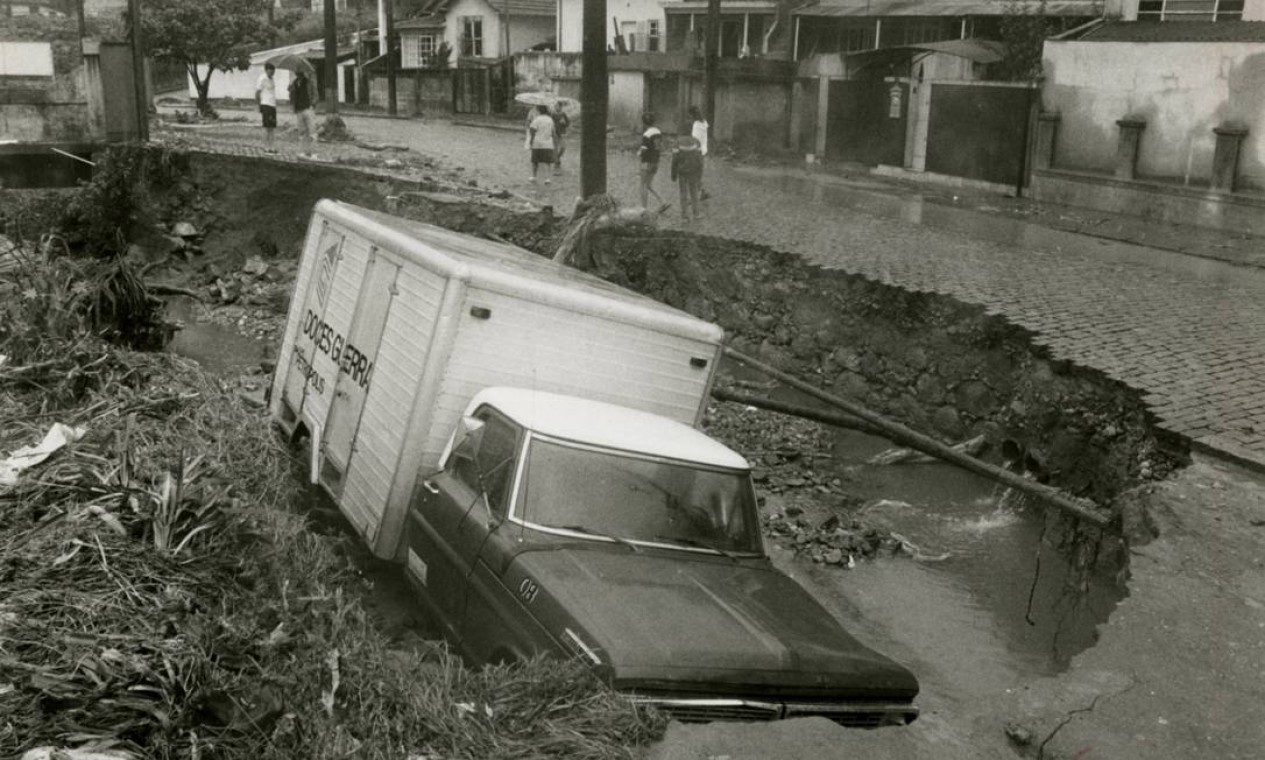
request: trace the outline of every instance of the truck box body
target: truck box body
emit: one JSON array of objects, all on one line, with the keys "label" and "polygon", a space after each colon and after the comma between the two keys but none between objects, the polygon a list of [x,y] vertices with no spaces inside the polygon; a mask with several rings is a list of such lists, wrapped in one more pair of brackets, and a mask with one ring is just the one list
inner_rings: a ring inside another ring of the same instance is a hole
[{"label": "truck box body", "polygon": [[272,389],[271,416],[290,434],[301,425],[312,438],[312,478],[326,489],[379,557],[396,557],[411,492],[418,474],[433,472],[449,435],[475,392],[490,386],[520,387],[582,397],[643,410],[695,426],[701,420],[723,339],[721,328],[587,274],[517,248],[324,199],[316,206],[309,226]]}]

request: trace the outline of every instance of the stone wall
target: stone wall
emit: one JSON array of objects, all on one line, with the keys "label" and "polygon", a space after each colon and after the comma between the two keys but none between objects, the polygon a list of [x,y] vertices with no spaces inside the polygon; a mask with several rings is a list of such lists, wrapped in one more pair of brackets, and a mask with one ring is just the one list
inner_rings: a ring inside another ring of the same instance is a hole
[{"label": "stone wall", "polygon": [[1004,445],[1024,454],[1031,472],[1072,492],[1104,502],[1136,481],[1163,475],[1186,460],[1186,443],[1160,439],[1137,393],[1099,373],[1051,360],[1044,350],[1032,344],[1030,333],[982,310],[938,295],[909,292],[836,271],[818,269],[792,256],[729,241],[680,234],[650,238],[607,236],[598,259],[600,274],[723,326],[734,347],[941,440],[953,442],[984,434],[997,460]]}]

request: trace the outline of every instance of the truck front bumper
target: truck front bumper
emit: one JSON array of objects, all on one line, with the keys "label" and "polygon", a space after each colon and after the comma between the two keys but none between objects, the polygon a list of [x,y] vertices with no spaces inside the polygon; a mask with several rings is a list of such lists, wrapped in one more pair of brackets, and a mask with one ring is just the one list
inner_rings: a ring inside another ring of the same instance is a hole
[{"label": "truck front bumper", "polygon": [[754,700],[750,699],[704,698],[687,698],[635,695],[630,698],[636,703],[653,705],[677,720],[685,722],[738,721],[767,721],[801,717],[823,717],[843,726],[871,728],[906,725],[918,718],[919,709],[910,704],[876,702],[854,703],[834,703]]}]

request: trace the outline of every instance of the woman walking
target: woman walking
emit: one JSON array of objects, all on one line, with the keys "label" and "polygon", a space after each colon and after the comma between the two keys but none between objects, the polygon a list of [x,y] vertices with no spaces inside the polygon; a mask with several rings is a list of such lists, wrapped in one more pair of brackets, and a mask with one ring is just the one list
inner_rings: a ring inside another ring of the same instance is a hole
[{"label": "woman walking", "polygon": [[528,126],[527,144],[530,151],[532,171],[530,182],[535,183],[539,169],[543,164],[546,168],[545,184],[549,184],[551,179],[548,173],[554,162],[554,148],[555,122],[549,114],[549,109],[543,105],[538,105],[536,109],[536,114]]}]

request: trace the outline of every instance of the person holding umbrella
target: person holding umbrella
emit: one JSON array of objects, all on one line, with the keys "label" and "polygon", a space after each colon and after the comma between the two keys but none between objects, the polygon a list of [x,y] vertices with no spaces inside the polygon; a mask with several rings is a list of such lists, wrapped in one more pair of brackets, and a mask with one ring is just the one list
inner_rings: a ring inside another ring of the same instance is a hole
[{"label": "person holding umbrella", "polygon": [[315,116],[312,80],[315,76],[315,71],[310,63],[300,55],[286,53],[273,56],[265,62],[265,68],[272,67],[285,69],[292,72],[288,91],[290,100],[296,115],[296,125],[299,129],[303,147],[301,156],[315,158],[312,146],[315,136]]},{"label": "person holding umbrella", "polygon": [[310,81],[304,68],[297,68],[289,86],[290,99],[296,115],[296,122],[299,129],[303,147],[301,155],[310,158],[316,158],[313,146],[315,135],[315,113],[311,89]]},{"label": "person holding umbrella", "polygon": [[[528,126],[527,144],[531,154],[531,161],[532,173],[529,181],[535,183],[540,165],[548,167],[554,163],[555,135],[555,121],[550,115],[549,108],[543,104],[535,107],[536,114]],[[551,179],[547,174],[544,181],[548,185]]]}]

